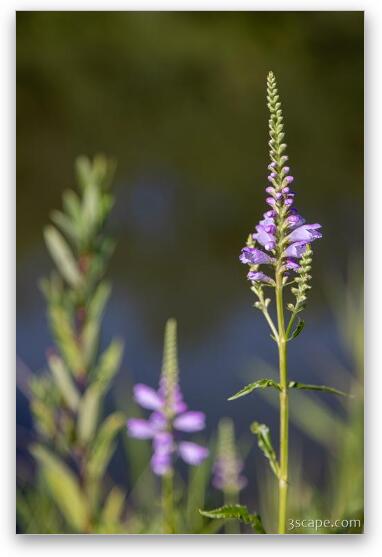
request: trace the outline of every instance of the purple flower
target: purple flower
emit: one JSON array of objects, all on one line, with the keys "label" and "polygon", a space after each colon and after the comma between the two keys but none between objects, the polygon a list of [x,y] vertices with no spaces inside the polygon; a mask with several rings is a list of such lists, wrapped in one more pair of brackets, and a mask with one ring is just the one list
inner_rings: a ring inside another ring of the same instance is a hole
[{"label": "purple flower", "polygon": [[262,272],[249,271],[247,275],[247,277],[250,281],[255,282],[261,282],[273,285],[275,284],[273,279]]},{"label": "purple flower", "polygon": [[166,474],[172,470],[174,458],[178,455],[187,463],[193,465],[199,465],[208,455],[208,449],[194,443],[178,440],[178,432],[185,432],[190,433],[200,431],[205,428],[205,413],[197,411],[188,411],[178,384],[162,374],[158,391],[144,384],[137,384],[134,388],[134,397],[140,406],[153,411],[148,419],[132,418],[127,421],[127,431],[129,436],[139,439],[152,439],[153,454],[151,460],[151,468],[155,474],[161,476]]},{"label": "purple flower", "polygon": [[240,260],[242,263],[254,265],[257,264],[270,264],[274,263],[274,259],[265,253],[258,249],[249,247],[243,248],[240,256]]},{"label": "purple flower", "polygon": [[133,391],[135,401],[142,407],[146,409],[156,410],[162,407],[163,401],[159,394],[155,390],[148,386],[144,384],[136,384]]},{"label": "purple flower", "polygon": [[187,463],[191,465],[199,465],[207,458],[209,453],[208,449],[195,443],[186,441],[179,442],[178,450],[179,454],[183,460]]},{"label": "purple flower", "polygon": [[287,218],[288,227],[292,229],[293,229],[300,226],[305,223],[305,219],[300,215],[296,213],[292,213],[294,214],[290,214]]},{"label": "purple flower", "polygon": [[321,225],[319,224],[305,224],[300,226],[292,231],[287,237],[288,242],[292,243],[297,242],[301,242],[310,243],[316,239],[323,237],[320,231]]},{"label": "purple flower", "polygon": [[300,266],[294,259],[290,258],[288,258],[284,264],[284,268],[287,270],[297,271],[298,270]]},{"label": "purple flower", "polygon": [[306,249],[307,242],[303,241],[299,241],[301,242],[296,242],[287,247],[283,254],[284,257],[293,257],[299,259],[304,253]]}]

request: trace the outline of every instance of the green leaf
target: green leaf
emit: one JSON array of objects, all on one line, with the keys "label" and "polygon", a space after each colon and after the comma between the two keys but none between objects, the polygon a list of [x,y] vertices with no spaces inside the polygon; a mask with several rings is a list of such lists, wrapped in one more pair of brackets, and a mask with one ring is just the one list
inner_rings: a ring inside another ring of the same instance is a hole
[{"label": "green leaf", "polygon": [[289,341],[295,338],[303,331],[305,324],[303,320],[299,320],[299,321],[295,329],[291,335],[288,339],[288,341]]},{"label": "green leaf", "polygon": [[113,340],[101,356],[99,364],[94,372],[93,384],[103,393],[109,388],[109,384],[119,368],[123,351],[123,343],[118,340]]},{"label": "green leaf", "polygon": [[258,440],[258,445],[268,460],[271,468],[275,475],[279,478],[279,464],[278,464],[275,451],[274,451],[269,431],[269,427],[264,424],[261,424],[257,422],[253,422],[251,426],[251,431],[257,436]]},{"label": "green leaf", "polygon": [[51,219],[62,232],[70,239],[76,244],[78,241],[78,233],[77,229],[76,224],[73,220],[61,211],[56,210],[51,213]]},{"label": "green leaf", "polygon": [[106,283],[100,283],[90,303],[86,309],[87,317],[83,330],[82,337],[82,348],[84,361],[87,367],[91,365],[94,359],[97,350],[102,316],[107,301],[110,295],[111,289],[110,285]]},{"label": "green leaf", "polygon": [[305,384],[294,381],[290,381],[287,388],[294,389],[308,390],[325,392],[341,396],[346,396],[350,397],[353,396],[349,394],[331,387],[330,387],[323,385],[317,385]]},{"label": "green leaf", "polygon": [[124,425],[125,423],[125,416],[121,413],[116,412],[107,417],[100,428],[89,456],[88,467],[88,473],[93,478],[98,478],[102,476],[109,462],[114,449],[114,445],[113,442],[117,434]]},{"label": "green leaf", "polygon": [[68,314],[63,308],[56,304],[54,304],[49,309],[49,313],[51,324],[54,334],[55,340],[68,366],[76,377],[84,373],[84,364],[82,354],[80,349]]},{"label": "green leaf", "polygon": [[257,514],[250,514],[246,506],[242,505],[225,505],[225,506],[209,511],[199,510],[200,514],[207,517],[215,519],[235,519],[240,521],[251,526],[257,533],[262,534],[266,533],[263,527],[260,516]]},{"label": "green leaf", "polygon": [[234,395],[227,399],[230,401],[249,394],[256,389],[264,389],[270,387],[278,389],[276,390],[281,390],[279,384],[275,381],[271,379],[260,379],[255,382],[251,383],[243,388]]},{"label": "green leaf", "polygon": [[101,517],[101,521],[107,525],[113,525],[119,522],[123,507],[125,496],[124,492],[120,489],[118,487],[114,486],[109,493],[103,506]]},{"label": "green leaf", "polygon": [[34,445],[31,450],[32,454],[40,464],[49,489],[54,500],[68,523],[77,531],[83,533],[86,528],[88,520],[88,511],[85,498],[81,492],[79,485],[73,473],[64,463],[45,448],[40,445]]},{"label": "green leaf", "polygon": [[82,285],[82,277],[78,267],[71,251],[63,236],[57,229],[52,226],[47,226],[44,231],[44,235],[47,247],[61,274],[72,287],[77,288]]},{"label": "green leaf", "polygon": [[77,430],[77,434],[80,441],[85,444],[91,440],[95,432],[98,418],[99,409],[101,394],[100,390],[97,385],[90,385],[81,400],[79,407]]},{"label": "green leaf", "polygon": [[76,387],[72,380],[71,376],[63,361],[59,356],[51,355],[48,359],[49,366],[58,388],[63,398],[70,409],[74,411],[77,409],[80,397]]}]

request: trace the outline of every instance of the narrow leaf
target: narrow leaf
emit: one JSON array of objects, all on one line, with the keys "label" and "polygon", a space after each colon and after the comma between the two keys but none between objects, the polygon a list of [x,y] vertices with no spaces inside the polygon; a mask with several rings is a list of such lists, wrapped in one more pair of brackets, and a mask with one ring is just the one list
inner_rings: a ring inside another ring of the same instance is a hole
[{"label": "narrow leaf", "polygon": [[96,428],[98,417],[99,408],[101,393],[97,385],[90,385],[82,398],[79,406],[79,410],[77,428],[77,433],[80,440],[84,444],[88,442],[92,439]]},{"label": "narrow leaf", "polygon": [[45,448],[40,445],[34,445],[31,450],[34,457],[38,460],[42,467],[43,473],[52,496],[63,515],[69,524],[77,531],[83,533],[86,528],[88,517],[88,511],[86,503],[77,481],[73,473],[64,463]]},{"label": "narrow leaf", "polygon": [[330,387],[323,385],[317,385],[305,384],[294,381],[290,381],[288,385],[288,388],[292,388],[304,390],[309,390],[325,392],[338,395],[341,396],[346,396],[350,397],[353,396],[349,394],[331,387]]},{"label": "narrow leaf", "polygon": [[269,427],[264,424],[259,424],[258,422],[254,422],[251,426],[251,431],[257,436],[258,440],[258,445],[268,460],[271,468],[277,478],[279,475],[279,464],[278,464],[275,451],[274,451],[269,431]]},{"label": "narrow leaf", "polygon": [[124,492],[117,487],[115,485],[111,490],[107,497],[102,510],[101,519],[104,523],[112,525],[119,522],[122,511],[125,498]]},{"label": "narrow leaf", "polygon": [[305,324],[303,320],[299,320],[299,321],[295,329],[291,335],[288,339],[288,341],[289,341],[295,338],[303,331]]},{"label": "narrow leaf", "polygon": [[199,510],[200,514],[207,517],[215,519],[235,519],[240,521],[251,526],[257,533],[262,534],[266,533],[263,527],[260,516],[257,514],[250,514],[246,506],[242,505],[225,505],[225,506],[209,511]]},{"label": "narrow leaf", "polygon": [[76,387],[73,382],[70,374],[61,358],[55,355],[51,355],[48,359],[49,366],[55,381],[62,396],[69,408],[74,411],[77,409],[79,401],[79,394]]},{"label": "narrow leaf", "polygon": [[124,425],[125,423],[125,416],[121,413],[116,412],[107,417],[100,428],[89,456],[88,467],[88,473],[93,478],[98,478],[102,476],[109,462],[113,452],[114,446],[113,442],[117,434]]},{"label": "narrow leaf", "polygon": [[249,394],[256,389],[263,389],[271,387],[280,390],[279,384],[275,381],[271,379],[261,379],[246,386],[228,399],[229,401],[234,400],[243,396]]},{"label": "narrow leaf", "polygon": [[94,373],[94,377],[93,382],[102,393],[106,392],[112,379],[118,370],[122,358],[123,346],[122,342],[118,340],[113,340],[101,356],[99,364]]},{"label": "narrow leaf", "polygon": [[82,277],[78,267],[71,251],[63,236],[57,229],[52,226],[49,226],[45,228],[44,234],[46,243],[49,251],[61,274],[72,287],[77,288],[82,285]]}]

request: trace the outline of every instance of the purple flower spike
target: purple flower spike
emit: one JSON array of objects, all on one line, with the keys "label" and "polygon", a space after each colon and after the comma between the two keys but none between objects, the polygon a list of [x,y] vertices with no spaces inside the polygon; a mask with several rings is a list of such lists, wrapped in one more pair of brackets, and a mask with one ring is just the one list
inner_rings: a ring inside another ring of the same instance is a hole
[{"label": "purple flower spike", "polygon": [[275,284],[273,279],[262,272],[259,272],[252,271],[248,272],[247,277],[250,281],[255,282],[261,282],[273,285]]},{"label": "purple flower spike", "polygon": [[292,183],[294,181],[294,177],[289,175],[290,176],[286,176],[284,179],[284,181],[288,184]]},{"label": "purple flower spike", "polygon": [[274,161],[272,162],[268,165],[268,169],[271,170],[273,170],[275,168],[276,164]]},{"label": "purple flower spike", "polygon": [[293,198],[289,197],[284,201],[285,206],[291,206],[293,203]]},{"label": "purple flower spike", "polygon": [[127,427],[129,436],[139,439],[149,439],[153,437],[155,433],[156,429],[151,423],[146,420],[137,418],[132,418],[127,421]]},{"label": "purple flower spike", "polygon": [[144,408],[152,410],[156,410],[160,409],[163,405],[163,400],[154,389],[144,384],[137,384],[134,388],[134,398],[139,405]]},{"label": "purple flower spike", "polygon": [[242,263],[254,265],[255,264],[270,264],[274,263],[274,259],[265,253],[258,249],[246,247],[242,249],[242,253],[241,254],[240,259]]},{"label": "purple flower spike", "polygon": [[321,226],[320,224],[305,224],[300,226],[292,231],[287,237],[288,241],[292,243],[297,242],[304,242],[309,243],[313,241],[322,237],[320,230]]},{"label": "purple flower spike", "polygon": [[267,197],[266,200],[267,204],[269,204],[271,206],[275,206],[276,204],[276,200],[272,197]]},{"label": "purple flower spike", "polygon": [[189,411],[182,414],[175,418],[173,425],[175,429],[186,432],[195,432],[203,430],[205,427],[205,414],[202,412],[193,411]]},{"label": "purple flower spike", "polygon": [[[165,475],[173,471],[174,460],[178,454],[187,462],[197,466],[208,454],[208,450],[193,443],[178,440],[180,431],[190,433],[203,430],[205,426],[205,413],[195,411],[188,411],[178,381],[178,373],[176,347],[176,324],[175,320],[169,320],[166,325],[163,362],[163,369],[160,379],[160,385],[157,391],[144,384],[137,384],[134,388],[134,398],[142,407],[152,410],[148,420],[137,418],[132,418],[127,421],[127,432],[129,436],[139,439],[152,439],[152,446],[153,452],[151,460],[151,467],[154,474],[161,476]],[[173,365],[168,365],[169,358]]]},{"label": "purple flower spike", "polygon": [[178,450],[181,457],[187,464],[194,465],[199,465],[208,457],[209,453],[208,449],[195,443],[183,441],[184,442],[179,443]]}]

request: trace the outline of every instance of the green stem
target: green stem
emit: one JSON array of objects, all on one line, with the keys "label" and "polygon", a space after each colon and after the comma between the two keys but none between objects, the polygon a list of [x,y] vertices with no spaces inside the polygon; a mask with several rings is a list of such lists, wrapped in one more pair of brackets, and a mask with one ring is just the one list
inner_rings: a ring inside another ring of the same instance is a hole
[{"label": "green stem", "polygon": [[[225,533],[228,534],[240,534],[240,523],[236,520],[230,520],[226,522],[225,527]],[[234,505],[238,504],[238,493],[226,492],[224,492],[224,504],[227,505]]]},{"label": "green stem", "polygon": [[174,517],[174,503],[173,482],[174,474],[172,469],[171,471],[164,475],[162,479],[162,502],[163,524],[163,533],[168,534],[175,534]]},{"label": "green stem", "polygon": [[280,462],[279,485],[278,531],[279,534],[286,534],[287,508],[288,478],[288,387],[286,333],[285,328],[283,302],[283,294],[282,275],[279,270],[276,274],[276,299],[278,326],[279,370],[281,392],[279,396],[280,406]]}]

